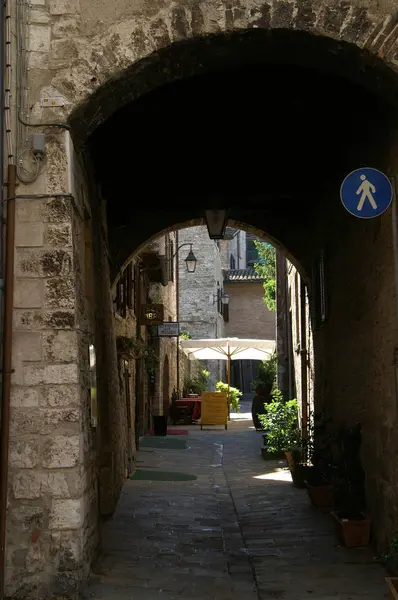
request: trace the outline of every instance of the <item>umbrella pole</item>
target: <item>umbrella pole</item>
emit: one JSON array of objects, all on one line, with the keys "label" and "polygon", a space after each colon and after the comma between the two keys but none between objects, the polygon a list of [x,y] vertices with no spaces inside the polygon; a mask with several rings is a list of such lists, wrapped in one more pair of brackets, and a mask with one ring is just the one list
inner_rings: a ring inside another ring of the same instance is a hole
[{"label": "umbrella pole", "polygon": [[230,356],[228,353],[227,377],[228,389],[228,418],[230,418],[230,370],[231,366],[230,362]]}]

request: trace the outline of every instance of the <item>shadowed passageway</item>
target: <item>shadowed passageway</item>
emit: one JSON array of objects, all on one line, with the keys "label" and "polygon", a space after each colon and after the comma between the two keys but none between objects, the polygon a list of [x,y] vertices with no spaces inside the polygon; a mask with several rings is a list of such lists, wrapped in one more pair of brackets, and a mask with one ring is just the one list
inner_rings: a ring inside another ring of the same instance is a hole
[{"label": "shadowed passageway", "polygon": [[196,474],[197,480],[182,482],[127,481],[115,516],[105,527],[103,533],[103,556],[96,568],[84,597],[105,600],[171,600],[185,598],[201,600],[249,600],[275,598],[286,600],[310,598],[325,600],[336,598],[343,600],[386,598],[383,569],[376,563],[369,548],[347,549],[338,546],[329,516],[311,507],[305,491],[294,488],[283,464],[277,461],[265,462],[260,457],[260,434],[251,429],[251,420],[234,419],[227,431],[208,431],[190,428],[186,449],[141,448],[138,458],[138,468]]}]

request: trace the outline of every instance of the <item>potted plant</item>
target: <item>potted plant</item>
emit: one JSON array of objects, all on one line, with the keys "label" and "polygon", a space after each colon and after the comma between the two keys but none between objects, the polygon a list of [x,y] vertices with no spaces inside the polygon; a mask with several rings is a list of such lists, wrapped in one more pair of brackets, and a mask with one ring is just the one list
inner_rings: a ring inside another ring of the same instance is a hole
[{"label": "potted plant", "polygon": [[341,429],[339,437],[340,441],[341,455],[338,465],[338,475],[339,481],[335,484],[336,498],[336,508],[331,514],[334,520],[338,539],[347,547],[355,547],[369,545],[371,521],[367,518],[365,510],[364,473],[360,461],[361,428],[359,424],[349,429]]},{"label": "potted plant", "polygon": [[287,459],[288,465],[292,475],[293,483],[299,487],[304,487],[305,476],[308,470],[308,466],[302,462],[302,458],[301,433],[297,425],[298,405],[295,399],[283,403],[281,391],[275,390],[271,402],[265,406],[265,415],[259,415],[259,419],[263,429],[267,431],[267,449],[270,454],[284,453]]},{"label": "potted plant", "polygon": [[200,395],[204,391],[206,391],[208,383],[208,379],[210,375],[210,372],[202,368],[195,376],[186,379],[184,383],[184,390],[183,388],[184,397],[191,395]]},{"label": "potted plant", "polygon": [[[240,399],[243,394],[240,390],[234,387],[229,387],[229,391],[230,405],[233,411],[239,413],[240,411]],[[216,385],[216,391],[220,392],[224,392],[228,395],[228,385],[220,380]]]},{"label": "potted plant", "polygon": [[252,419],[256,430],[260,430],[262,428],[259,416],[265,413],[264,405],[270,402],[272,389],[275,383],[276,377],[276,368],[277,364],[276,359],[276,353],[269,361],[262,361],[259,367],[257,375],[253,382],[253,388],[256,394],[253,399],[252,404]]},{"label": "potted plant", "polygon": [[332,448],[333,436],[327,427],[328,423],[319,415],[315,415],[312,426],[310,428],[307,449],[307,456],[310,461],[312,466],[307,475],[307,479],[305,483],[308,495],[313,505],[317,507],[334,507],[334,487],[332,482],[333,462],[333,455]]}]

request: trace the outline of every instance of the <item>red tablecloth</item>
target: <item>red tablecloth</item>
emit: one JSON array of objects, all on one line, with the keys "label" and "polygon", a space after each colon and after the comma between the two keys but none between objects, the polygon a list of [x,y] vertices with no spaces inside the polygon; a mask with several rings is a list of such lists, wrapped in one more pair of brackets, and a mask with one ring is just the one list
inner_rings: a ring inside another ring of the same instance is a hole
[{"label": "red tablecloth", "polygon": [[187,406],[191,413],[192,420],[200,419],[201,415],[201,398],[199,397],[193,398],[189,397],[187,398],[183,398],[176,400],[176,404],[181,405]]}]

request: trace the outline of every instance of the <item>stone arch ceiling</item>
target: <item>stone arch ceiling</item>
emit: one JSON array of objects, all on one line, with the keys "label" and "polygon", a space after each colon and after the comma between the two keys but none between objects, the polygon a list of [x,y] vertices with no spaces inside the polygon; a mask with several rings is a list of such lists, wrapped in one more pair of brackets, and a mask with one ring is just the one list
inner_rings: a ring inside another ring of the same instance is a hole
[{"label": "stone arch ceiling", "polygon": [[[306,32],[326,38],[316,52],[310,44],[299,43],[299,49],[292,40],[289,47],[272,47],[273,59],[285,60],[287,55],[293,56],[297,62],[314,63],[322,59],[324,69],[332,62],[330,68],[349,73],[351,77],[370,81],[369,71],[375,60],[380,59],[378,78],[373,79],[372,86],[385,86],[388,74],[382,67],[382,62],[394,70],[398,70],[398,28],[394,0],[353,0],[349,1],[323,0],[211,0],[200,2],[170,2],[132,3],[131,11],[124,0],[118,0],[110,13],[101,3],[104,20],[101,26],[87,26],[81,29],[85,35],[57,41],[58,45],[67,44],[68,61],[56,70],[51,84],[69,99],[71,110],[80,104],[81,108],[71,118],[75,133],[75,139],[81,141],[116,109],[149,90],[168,81],[208,70],[221,61],[244,61],[250,50],[248,36],[244,36],[246,49],[242,45],[234,52],[224,50],[227,38],[237,32],[253,34],[257,28],[269,32],[255,52],[265,54],[276,41],[272,33],[282,29],[298,32]],[[81,17],[88,17],[93,3],[89,0],[81,0]],[[198,42],[198,47],[184,47],[184,43],[194,39]],[[361,50],[360,54],[348,52],[347,43]],[[79,130],[78,121],[85,120],[85,132]],[[97,18],[102,12],[97,8]],[[219,38],[214,45],[214,35]],[[193,56],[201,58],[192,62]],[[140,78],[144,69],[146,77]],[[395,89],[389,92],[396,95]]]},{"label": "stone arch ceiling", "polygon": [[76,147],[86,151],[95,165],[97,182],[107,202],[110,241],[115,273],[135,249],[161,230],[202,217],[204,207],[228,206],[231,218],[266,232],[308,269],[310,265],[309,245],[321,237],[318,224],[322,204],[338,196],[338,184],[346,171],[364,163],[384,168],[388,161],[397,97],[397,25],[388,5],[328,1],[215,2],[162,4],[161,11],[139,14],[109,26],[100,36],[92,35],[89,46],[68,68],[57,72],[52,84],[80,103],[69,118]]}]

